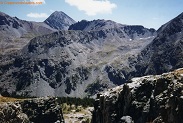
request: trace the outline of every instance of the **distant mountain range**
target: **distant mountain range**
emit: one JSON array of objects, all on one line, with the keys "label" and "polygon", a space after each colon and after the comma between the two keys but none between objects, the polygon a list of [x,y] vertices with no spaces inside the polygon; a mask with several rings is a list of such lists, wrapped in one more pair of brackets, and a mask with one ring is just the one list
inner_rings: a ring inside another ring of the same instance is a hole
[{"label": "distant mountain range", "polygon": [[[1,35],[0,44],[0,49],[1,49],[0,53],[11,52],[9,51],[20,49],[24,46],[33,38],[37,36],[48,34],[52,33],[61,29],[63,30],[67,30],[69,26],[75,22],[72,18],[68,17],[65,13],[56,11],[57,12],[52,13],[44,22],[33,22],[22,20],[16,17],[12,17],[4,13],[0,12],[0,37]],[[55,26],[52,25],[54,24]]]},{"label": "distant mountain range", "polygon": [[[99,92],[124,83],[129,79],[135,76],[139,76],[151,74],[157,74],[175,69],[179,67],[183,67],[182,60],[183,56],[182,45],[183,38],[182,29],[183,19],[182,14],[161,27],[158,31],[146,28],[140,25],[123,25],[110,20],[97,20],[89,21],[85,20],[75,23],[75,21],[62,12],[54,12],[50,17],[43,22],[38,24],[44,25],[43,31],[38,30],[41,35],[37,36],[31,40],[26,39],[24,44],[19,47],[20,50],[12,54],[0,56],[0,93],[7,95],[36,96],[43,96],[47,95],[56,96],[65,96],[78,97],[93,96]],[[10,31],[14,30],[13,24],[4,23],[4,21],[0,21],[4,25],[11,27]],[[16,18],[12,18],[5,14],[0,18],[6,18],[8,17],[14,20],[18,20]],[[1,41],[9,44],[5,39]],[[33,27],[30,29],[34,30],[37,28]],[[29,24],[34,22],[25,22]]]}]

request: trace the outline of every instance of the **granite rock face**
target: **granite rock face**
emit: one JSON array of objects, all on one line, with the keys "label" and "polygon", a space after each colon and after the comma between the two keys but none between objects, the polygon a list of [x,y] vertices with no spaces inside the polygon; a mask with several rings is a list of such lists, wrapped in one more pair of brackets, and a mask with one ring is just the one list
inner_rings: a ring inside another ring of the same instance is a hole
[{"label": "granite rock face", "polygon": [[55,98],[45,97],[41,98],[33,99],[23,100],[25,101],[9,102],[0,104],[0,119],[1,123],[64,123],[64,120],[61,108],[57,103]]},{"label": "granite rock face", "polygon": [[183,99],[183,69],[179,69],[169,73],[165,73],[161,75],[154,75],[141,77],[132,79],[127,83],[99,94],[95,102],[93,116],[93,123],[119,123],[123,122],[130,123],[134,122],[137,123],[144,123],[148,122],[159,123],[165,122],[166,123],[180,123],[183,119],[183,105],[182,107]]}]

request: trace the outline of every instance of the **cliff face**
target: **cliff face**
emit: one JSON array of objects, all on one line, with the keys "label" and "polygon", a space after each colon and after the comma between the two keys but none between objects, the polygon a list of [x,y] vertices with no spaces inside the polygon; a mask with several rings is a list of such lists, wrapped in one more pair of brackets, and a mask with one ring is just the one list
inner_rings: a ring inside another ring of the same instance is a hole
[{"label": "cliff face", "polygon": [[51,98],[45,97],[47,98],[42,98],[26,100],[22,101],[10,102],[0,104],[0,122],[3,123],[42,123],[64,123],[64,120],[63,115],[61,111],[60,106],[56,103],[56,99],[55,98]]},{"label": "cliff face", "polygon": [[180,123],[183,119],[183,105],[182,107],[183,101],[183,69],[179,69],[169,73],[165,73],[161,75],[151,76],[147,76],[138,78],[134,78],[127,83],[100,94],[98,96],[95,102],[93,116],[93,123],[133,123],[131,122],[140,123],[144,123],[148,122],[159,123],[165,122],[166,123]]}]

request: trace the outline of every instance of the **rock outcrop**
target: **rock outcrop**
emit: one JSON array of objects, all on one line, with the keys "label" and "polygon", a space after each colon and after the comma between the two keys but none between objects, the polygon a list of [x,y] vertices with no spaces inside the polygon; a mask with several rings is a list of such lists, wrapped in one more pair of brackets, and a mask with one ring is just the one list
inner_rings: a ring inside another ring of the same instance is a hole
[{"label": "rock outcrop", "polygon": [[165,73],[161,75],[153,75],[136,78],[131,79],[128,83],[122,85],[99,94],[95,102],[94,106],[93,119],[93,123],[148,123],[146,122],[161,123],[163,122],[168,123],[181,123],[183,120],[183,105],[182,107],[183,101],[183,69],[179,69],[169,73]]},{"label": "rock outcrop", "polygon": [[28,99],[20,101],[1,103],[0,106],[0,122],[3,123],[64,123],[64,120],[60,105],[58,105],[55,98],[47,97],[43,97],[45,98]]},{"label": "rock outcrop", "polygon": [[11,103],[6,103],[0,104],[0,122],[3,123],[28,123],[29,121],[29,120],[28,116],[24,113],[23,112],[21,106],[21,104],[17,103],[19,102],[15,103],[9,102]]}]

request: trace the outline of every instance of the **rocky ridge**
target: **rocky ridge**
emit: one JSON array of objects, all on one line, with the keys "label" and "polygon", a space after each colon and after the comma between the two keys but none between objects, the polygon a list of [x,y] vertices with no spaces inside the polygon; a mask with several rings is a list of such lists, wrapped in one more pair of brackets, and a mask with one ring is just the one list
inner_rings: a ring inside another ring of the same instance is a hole
[{"label": "rocky ridge", "polygon": [[[64,123],[64,120],[60,105],[58,105],[55,98],[47,97],[41,97],[43,98],[30,99],[26,99],[13,102],[6,102],[0,103],[0,122],[3,123],[43,123]],[[0,98],[2,98],[1,96]]]},{"label": "rocky ridge", "polygon": [[102,93],[98,94],[94,106],[93,119],[93,123],[124,123],[122,122],[129,123],[145,123],[147,122],[160,123],[164,122],[169,123],[179,123],[183,121],[182,117],[183,113],[182,111],[183,109],[182,105],[183,101],[183,69],[181,68],[169,73],[165,73],[161,75],[153,75],[135,78],[132,79],[125,84],[121,85]]},{"label": "rocky ridge", "polygon": [[153,35],[154,36],[156,36],[156,30],[152,28],[149,29],[144,27],[140,25],[126,25],[114,22],[115,21],[109,20],[99,19],[91,21],[83,20],[71,25],[68,30],[73,30],[90,31],[107,31],[113,33],[114,33],[115,30],[118,33],[123,33],[123,38],[125,38],[129,37],[131,41],[132,40],[142,39],[146,37],[146,38],[150,37],[149,38]]}]

